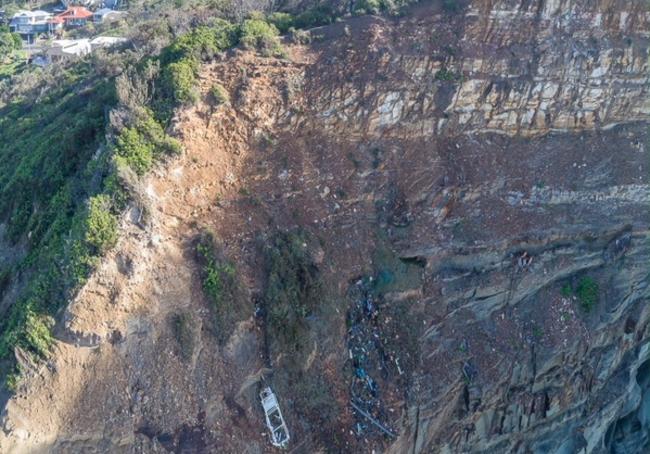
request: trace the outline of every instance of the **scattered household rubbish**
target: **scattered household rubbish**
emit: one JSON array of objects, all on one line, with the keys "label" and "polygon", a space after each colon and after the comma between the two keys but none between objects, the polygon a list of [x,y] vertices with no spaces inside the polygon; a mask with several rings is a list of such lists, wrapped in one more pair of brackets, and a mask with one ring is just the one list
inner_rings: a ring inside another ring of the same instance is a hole
[{"label": "scattered household rubbish", "polygon": [[[390,340],[384,331],[384,317],[380,317],[380,307],[372,289],[372,278],[356,282],[352,290],[352,303],[348,313],[348,334],[347,339],[348,355],[353,371],[350,387],[350,404],[356,414],[356,422],[352,430],[357,436],[366,439],[373,435],[396,437],[395,432],[389,426],[389,418],[385,402],[380,395],[380,391],[387,395],[396,392],[394,379],[403,373],[398,358],[389,353],[388,344]],[[382,382],[383,389],[379,389]]]}]

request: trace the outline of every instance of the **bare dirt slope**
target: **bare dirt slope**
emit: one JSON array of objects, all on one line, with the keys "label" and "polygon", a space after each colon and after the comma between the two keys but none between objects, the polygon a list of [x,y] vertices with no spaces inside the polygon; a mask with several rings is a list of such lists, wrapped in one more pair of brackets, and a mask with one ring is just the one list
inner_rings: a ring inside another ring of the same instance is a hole
[{"label": "bare dirt slope", "polygon": [[[157,169],[143,183],[150,206],[143,222],[135,207],[122,221],[122,238],[62,317],[55,350],[48,365],[34,367],[5,410],[1,452],[271,452],[256,395],[259,372],[271,362],[273,381],[291,431],[294,452],[465,452],[632,451],[647,442],[639,404],[648,394],[648,201],[648,22],[639,2],[576,2],[576,17],[566,19],[563,2],[475,2],[460,16],[451,18],[425,6],[403,19],[360,18],[313,32],[317,42],[309,46],[287,45],[289,59],[273,59],[238,50],[202,67],[199,103],[179,113],[172,127],[186,148],[182,156]],[[263,250],[278,232],[307,232],[304,247],[316,266],[323,289],[299,353],[270,347],[255,311],[265,291],[267,271]],[[206,229],[213,231],[244,285],[246,297],[233,303],[245,317],[224,345],[219,345],[214,310],[203,294],[195,249],[197,236]],[[349,406],[367,373],[379,387],[369,407],[395,437],[385,437]],[[190,317],[192,353],[185,357],[174,330],[175,316]],[[231,102],[215,108],[207,93],[217,82],[226,88]],[[598,284],[597,298],[589,303],[579,289],[588,281]],[[587,34],[597,19],[603,24],[592,38]],[[599,51],[589,53],[582,47],[589,43]]]}]

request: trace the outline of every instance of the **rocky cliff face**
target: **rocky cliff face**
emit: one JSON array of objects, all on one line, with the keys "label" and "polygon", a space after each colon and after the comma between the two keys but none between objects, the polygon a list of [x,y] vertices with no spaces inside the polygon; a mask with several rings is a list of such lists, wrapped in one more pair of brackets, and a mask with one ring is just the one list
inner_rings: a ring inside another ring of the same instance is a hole
[{"label": "rocky cliff face", "polygon": [[[553,452],[647,452],[650,426],[649,276],[650,255],[648,157],[650,15],[645,2],[607,0],[473,1],[460,14],[447,14],[435,4],[418,6],[400,19],[361,17],[311,32],[315,40],[310,46],[288,45],[289,60],[276,60],[238,51],[202,68],[201,102],[178,115],[174,126],[187,152],[145,180],[150,219],[144,228],[133,212],[123,219],[123,238],[60,320],[58,345],[47,367],[32,365],[18,393],[7,403],[0,443],[3,452],[63,452],[91,450],[102,452],[270,452],[255,390],[269,356],[274,369],[273,379],[297,452]],[[277,231],[303,229],[316,240],[307,245],[326,290],[299,355],[269,347],[254,311],[267,281],[260,246]],[[244,319],[223,346],[217,342],[193,251],[200,225],[214,231],[245,285]],[[385,436],[351,407],[359,377],[366,373],[379,383],[372,412],[396,437]],[[190,314],[191,355],[180,353],[172,322],[177,314]],[[356,347],[374,349],[362,336],[371,328],[387,356],[367,354],[363,373],[354,367]],[[229,91],[232,104],[215,109],[208,101],[208,91],[217,82]],[[349,321],[359,308],[371,301],[371,322]]]},{"label": "rocky cliff face", "polygon": [[[643,2],[473,1],[461,18],[428,12],[403,20],[397,26],[386,27],[384,21],[375,20],[363,38],[367,47],[364,52],[358,52],[348,40],[342,40],[326,71],[341,82],[333,87],[329,84],[320,85],[318,109],[333,127],[339,127],[341,122],[367,128],[372,134],[380,134],[392,126],[408,127],[411,133],[423,135],[487,132],[528,136],[552,132],[611,127],[622,122],[647,118],[650,111],[648,92],[648,34],[650,19],[647,7]],[[360,75],[382,74],[383,78],[364,77]],[[364,117],[368,123],[359,122]]]}]

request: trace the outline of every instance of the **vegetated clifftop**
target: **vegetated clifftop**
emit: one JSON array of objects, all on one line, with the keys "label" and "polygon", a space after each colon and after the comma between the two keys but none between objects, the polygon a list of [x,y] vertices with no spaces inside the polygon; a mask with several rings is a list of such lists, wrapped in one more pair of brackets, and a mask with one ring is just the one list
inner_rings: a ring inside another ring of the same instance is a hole
[{"label": "vegetated clifftop", "polygon": [[[239,49],[201,67],[198,103],[176,115],[173,127],[186,152],[146,177],[142,187],[149,204],[144,221],[136,207],[121,219],[122,237],[59,320],[55,349],[47,365],[31,371],[6,406],[0,443],[1,452],[67,452],[91,449],[102,452],[270,452],[256,392],[258,379],[270,362],[274,372],[267,378],[278,394],[297,451],[390,452],[647,452],[650,368],[649,333],[648,153],[650,16],[644,1],[474,1],[453,15],[436,4],[417,6],[401,19],[361,17],[312,31],[311,45],[287,45],[288,59],[267,58]],[[396,437],[385,437],[349,405],[364,391],[368,375],[378,387],[363,403]]]}]

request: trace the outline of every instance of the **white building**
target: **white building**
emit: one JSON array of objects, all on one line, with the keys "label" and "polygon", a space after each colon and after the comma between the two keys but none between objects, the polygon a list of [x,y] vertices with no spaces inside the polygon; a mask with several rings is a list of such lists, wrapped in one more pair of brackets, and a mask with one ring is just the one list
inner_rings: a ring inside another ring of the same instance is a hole
[{"label": "white building", "polygon": [[92,49],[89,39],[79,39],[77,40],[54,40],[46,51],[46,56],[49,61],[54,62],[73,59],[81,57],[90,53]]}]

